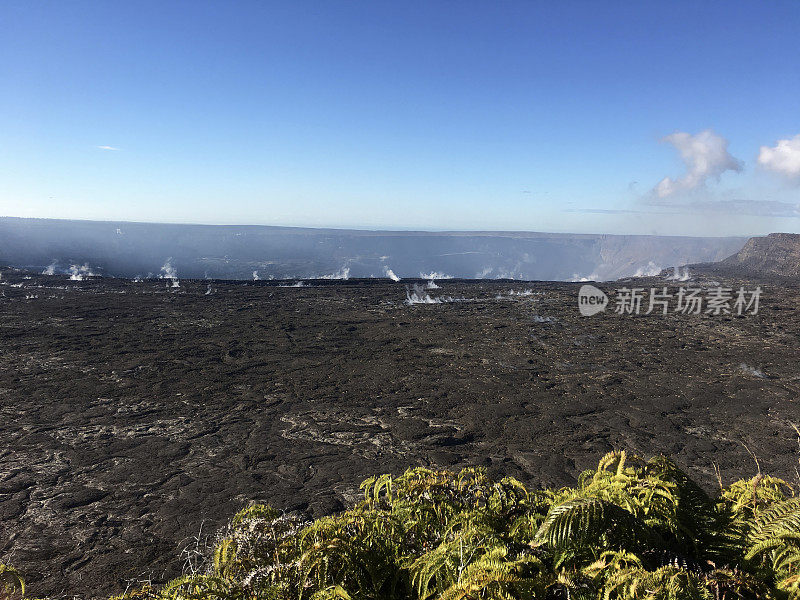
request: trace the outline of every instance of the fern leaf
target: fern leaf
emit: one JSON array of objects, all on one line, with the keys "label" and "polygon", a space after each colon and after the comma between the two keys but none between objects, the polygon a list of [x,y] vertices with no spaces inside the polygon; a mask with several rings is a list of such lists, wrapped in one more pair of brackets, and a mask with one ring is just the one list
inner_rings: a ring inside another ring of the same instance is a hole
[{"label": "fern leaf", "polygon": [[626,510],[612,503],[597,498],[580,498],[552,507],[536,535],[536,541],[555,548],[593,544],[603,549],[649,547],[662,544],[660,538],[656,532],[642,521]]},{"label": "fern leaf", "polygon": [[23,596],[25,592],[25,582],[22,576],[15,568],[5,564],[0,563],[0,590],[9,596],[18,593]]}]

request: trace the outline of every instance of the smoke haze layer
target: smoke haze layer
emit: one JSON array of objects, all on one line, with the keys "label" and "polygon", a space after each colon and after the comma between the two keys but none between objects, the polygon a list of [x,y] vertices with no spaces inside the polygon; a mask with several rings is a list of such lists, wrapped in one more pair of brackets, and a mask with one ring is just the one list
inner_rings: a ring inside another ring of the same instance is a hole
[{"label": "smoke haze layer", "polygon": [[177,282],[177,271],[182,278],[251,279],[288,279],[384,277],[413,278],[425,273],[426,280],[443,277],[538,280],[608,280],[678,265],[722,260],[742,248],[746,238],[565,234],[526,232],[415,232],[314,229],[259,226],[229,226],[78,221],[39,219],[1,218],[0,223],[0,264],[66,274],[72,265],[84,265],[94,273],[131,278],[158,273]]}]

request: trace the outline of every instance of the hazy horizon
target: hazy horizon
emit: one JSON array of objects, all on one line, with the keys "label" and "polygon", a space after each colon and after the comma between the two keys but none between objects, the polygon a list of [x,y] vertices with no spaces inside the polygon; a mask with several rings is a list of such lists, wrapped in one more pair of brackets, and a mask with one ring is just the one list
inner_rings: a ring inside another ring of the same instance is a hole
[{"label": "hazy horizon", "polygon": [[250,223],[234,222],[168,221],[145,220],[74,218],[46,217],[25,217],[14,215],[0,215],[0,219],[12,219],[115,224],[180,225],[205,227],[252,228],[260,227],[282,229],[298,229],[305,230],[392,233],[408,233],[457,234],[461,233],[476,234],[530,234],[587,236],[664,237],[742,238],[759,237],[773,233],[791,233],[772,230],[756,234],[721,234],[695,235],[679,233],[674,234],[644,233],[630,232],[608,233],[597,231],[545,230],[523,229],[497,229],[465,228],[461,229],[396,227],[339,226],[289,225],[277,223],[254,222]]},{"label": "hazy horizon", "polygon": [[0,263],[46,274],[77,272],[135,278],[168,273],[175,277],[231,279],[270,279],[427,278],[500,279],[580,281],[658,274],[664,269],[694,263],[719,261],[737,252],[745,242],[745,237],[690,237],[502,231],[444,231],[321,229],[249,225],[213,225],[38,219],[0,218]]}]

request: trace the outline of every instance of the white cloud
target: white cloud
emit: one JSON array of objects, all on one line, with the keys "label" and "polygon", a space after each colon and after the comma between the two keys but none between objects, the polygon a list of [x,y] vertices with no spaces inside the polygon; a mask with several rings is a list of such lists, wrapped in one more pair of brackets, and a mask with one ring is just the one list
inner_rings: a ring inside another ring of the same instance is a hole
[{"label": "white cloud", "polygon": [[118,148],[106,145],[100,145],[96,147],[99,149],[104,150],[116,151],[120,149]]},{"label": "white cloud", "polygon": [[790,139],[778,140],[776,146],[772,147],[762,146],[758,158],[758,164],[765,169],[773,171],[792,178],[800,177],[800,134],[799,134]]},{"label": "white cloud", "polygon": [[683,132],[677,132],[665,137],[663,141],[670,143],[678,150],[687,169],[686,174],[676,179],[666,177],[660,181],[654,190],[658,198],[665,198],[674,194],[691,190],[703,185],[710,178],[718,179],[723,173],[729,170],[739,172],[743,170],[743,163],[728,152],[728,141],[711,130],[706,130],[694,135]]}]

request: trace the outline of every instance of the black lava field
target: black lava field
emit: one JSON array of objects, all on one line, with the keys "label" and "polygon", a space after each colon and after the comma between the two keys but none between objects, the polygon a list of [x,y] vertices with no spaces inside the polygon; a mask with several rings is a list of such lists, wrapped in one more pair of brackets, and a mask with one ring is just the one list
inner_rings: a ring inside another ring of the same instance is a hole
[{"label": "black lava field", "polygon": [[[765,285],[758,315],[617,315],[611,311],[583,318],[577,308],[578,283],[438,280],[438,288],[418,290],[419,305],[405,302],[414,282],[381,280],[286,282],[181,281],[97,279],[78,281],[5,270],[0,283],[0,552],[24,574],[32,596],[95,598],[121,592],[132,581],[162,581],[178,575],[237,510],[253,499],[315,517],[340,510],[358,497],[360,482],[370,475],[421,465],[455,469],[467,465],[486,466],[492,474],[514,475],[530,486],[575,484],[575,476],[612,448],[624,448],[646,456],[668,453],[710,489],[718,485],[715,466],[724,481],[755,474],[757,459],[762,471],[795,481],[800,448],[793,424],[800,424],[800,319],[797,287]],[[687,285],[640,279],[642,287]],[[600,284],[607,292],[623,285]]]}]

